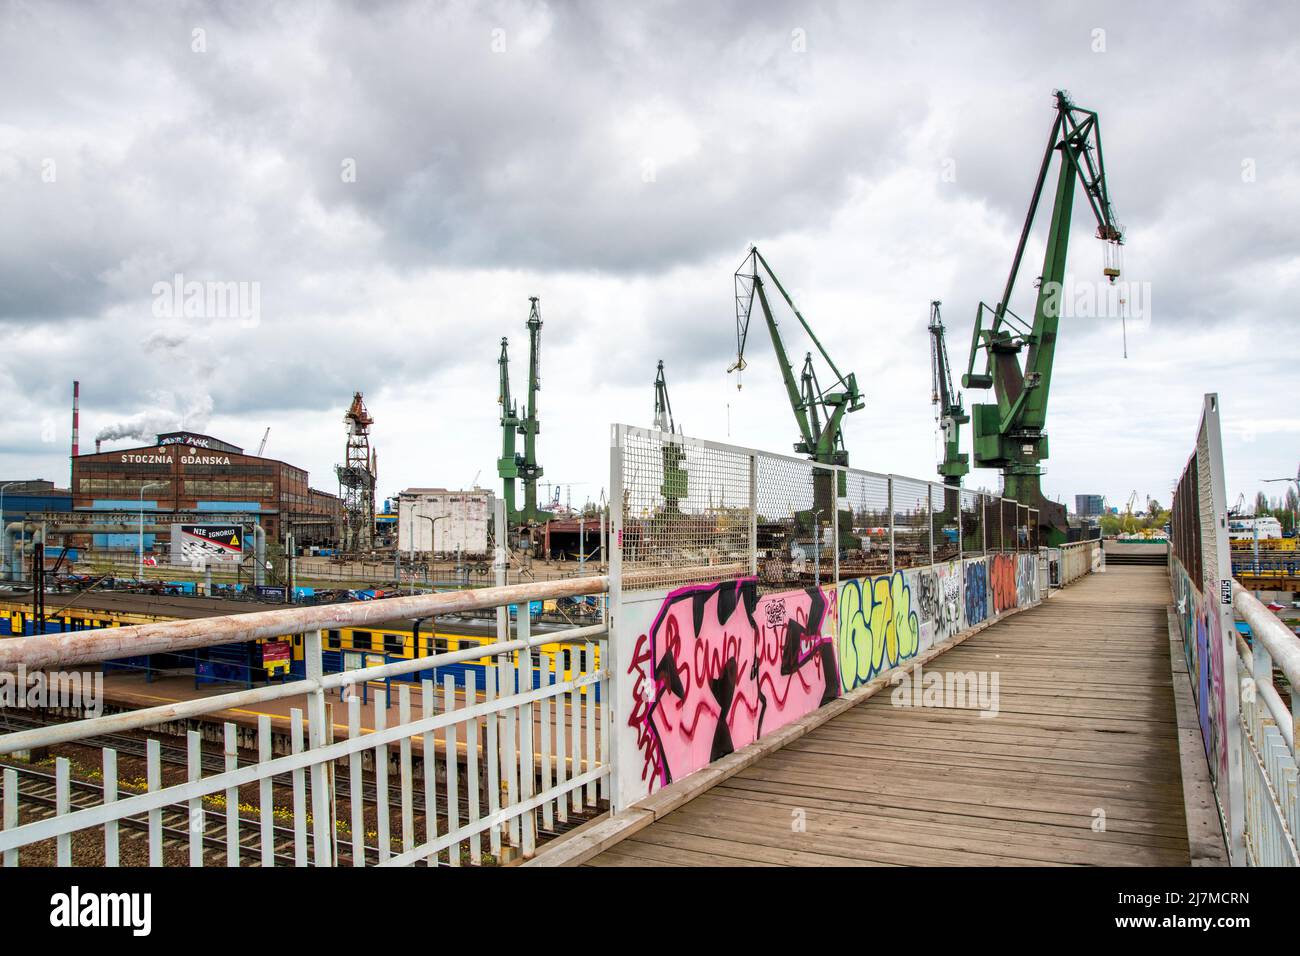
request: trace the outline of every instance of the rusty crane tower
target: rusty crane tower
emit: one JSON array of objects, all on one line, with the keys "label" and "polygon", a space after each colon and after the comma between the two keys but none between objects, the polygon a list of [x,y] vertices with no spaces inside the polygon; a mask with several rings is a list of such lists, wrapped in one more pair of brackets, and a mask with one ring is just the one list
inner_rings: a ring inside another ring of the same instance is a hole
[{"label": "rusty crane tower", "polygon": [[335,466],[343,504],[344,524],[341,545],[345,552],[361,552],[373,548],[375,523],[376,454],[370,445],[369,430],[374,421],[366,409],[362,393],[357,391],[343,419],[347,432],[344,464]]}]

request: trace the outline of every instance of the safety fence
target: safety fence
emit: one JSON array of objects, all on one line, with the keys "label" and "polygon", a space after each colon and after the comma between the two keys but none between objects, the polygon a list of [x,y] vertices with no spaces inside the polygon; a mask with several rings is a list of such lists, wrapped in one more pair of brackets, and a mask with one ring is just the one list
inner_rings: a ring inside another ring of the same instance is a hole
[{"label": "safety fence", "polygon": [[[22,862],[175,865],[459,865],[533,854],[539,839],[598,807],[609,790],[608,719],[597,698],[608,699],[607,680],[596,646],[608,635],[604,623],[533,637],[528,615],[519,615],[511,640],[506,607],[531,600],[603,593],[605,578],[590,578],[178,622],[0,641],[0,671],[27,684],[38,671],[47,685],[57,677],[40,668],[67,668],[117,658],[300,634],[307,663],[306,680],[62,723],[41,724],[0,737],[0,756],[5,758],[0,856],[8,867]],[[322,631],[401,616],[426,617],[497,607],[498,642],[379,666],[327,674],[322,669]],[[205,751],[202,717],[287,700],[289,733],[273,733],[271,714],[258,715],[255,735],[231,720],[221,723],[220,747]],[[102,762],[88,767],[58,755],[49,773],[35,758],[42,749],[76,742],[102,747]],[[400,685],[395,715],[384,691],[372,691],[373,705],[365,706],[356,690],[361,684],[418,673],[433,674],[416,685]],[[183,754],[154,736],[141,740],[126,733],[176,724],[189,726]],[[333,696],[345,711],[337,724]]]},{"label": "safety fence", "polygon": [[[30,725],[0,737],[3,807],[0,854],[5,863],[200,865],[451,865],[488,863],[534,852],[539,842],[605,806],[616,811],[969,630],[1041,601],[1051,588],[1050,551],[1037,548],[1037,512],[997,497],[617,425],[611,461],[612,517],[610,575],[505,586],[506,560],[496,556],[496,587],[357,603],[278,609],[224,617],[0,640],[0,672],[65,668],[129,657],[291,637],[303,646],[306,679],[62,723]],[[330,632],[400,618],[425,619],[496,608],[497,641],[334,673],[324,672]],[[527,613],[511,624],[509,605],[608,593],[610,604],[599,623],[534,636]],[[1056,579],[1073,580],[1090,560],[1091,543],[1057,553]],[[99,748],[103,759],[84,767],[67,744]],[[174,729],[186,735],[183,748],[162,741]],[[255,719],[227,719],[234,709],[259,711]],[[399,678],[395,695],[375,684]],[[40,759],[41,748],[56,748],[49,765]]]},{"label": "safety fence", "polygon": [[[1048,550],[1038,548],[1038,512],[1010,500],[895,475],[878,474],[618,424],[611,433],[612,538],[610,667],[617,718],[612,725],[612,809],[620,810],[859,687],[924,652],[1014,610],[1038,604],[1050,587]],[[1069,581],[1090,569],[1099,541],[1068,549]]]},{"label": "safety fence", "polygon": [[[1298,865],[1296,834],[1300,832],[1294,733],[1300,713],[1295,689],[1300,678],[1300,641],[1257,599],[1233,580],[1227,526],[1227,511],[1218,398],[1210,393],[1206,398],[1194,448],[1177,486],[1172,507],[1170,560],[1173,597],[1210,774],[1232,865]],[[1249,642],[1238,633],[1233,611],[1250,625]],[[1278,687],[1279,670],[1287,686]]]}]

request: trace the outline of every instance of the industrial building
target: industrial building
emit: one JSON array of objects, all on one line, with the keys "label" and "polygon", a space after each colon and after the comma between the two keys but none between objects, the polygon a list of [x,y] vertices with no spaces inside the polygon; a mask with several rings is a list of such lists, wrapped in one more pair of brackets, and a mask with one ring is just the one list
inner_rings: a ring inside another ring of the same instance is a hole
[{"label": "industrial building", "polygon": [[[72,506],[75,511],[137,512],[193,515],[197,524],[205,519],[228,520],[232,515],[247,516],[249,524],[260,523],[269,538],[276,541],[291,533],[297,545],[334,544],[342,521],[342,506],[338,496],[311,488],[307,471],[288,463],[245,453],[242,448],[213,437],[189,432],[159,433],[154,445],[75,456],[72,460]],[[116,542],[96,541],[99,546],[111,546]]]},{"label": "industrial building", "polygon": [[409,488],[397,495],[398,535],[398,549],[405,552],[443,554],[486,555],[490,552],[489,533],[495,497],[492,491],[480,488],[459,491],[442,488]]},{"label": "industrial building", "polygon": [[25,518],[28,514],[66,511],[71,508],[71,494],[68,488],[57,488],[52,481],[41,479],[28,480],[0,480],[0,518],[4,524]]}]

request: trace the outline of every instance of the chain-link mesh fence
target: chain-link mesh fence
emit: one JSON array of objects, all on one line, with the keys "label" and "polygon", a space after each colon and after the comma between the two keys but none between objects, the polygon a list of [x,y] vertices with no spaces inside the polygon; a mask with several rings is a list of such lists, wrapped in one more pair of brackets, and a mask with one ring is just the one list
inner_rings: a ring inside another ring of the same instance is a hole
[{"label": "chain-link mesh fence", "polygon": [[985,549],[984,496],[976,492],[961,491],[962,524],[961,535],[961,551],[964,556],[978,556],[983,554]]},{"label": "chain-link mesh fence", "polygon": [[836,473],[834,469],[802,460],[756,454],[756,539],[759,591],[790,589],[797,586],[811,586],[834,579],[836,521],[851,527],[851,513],[836,514],[839,495],[835,486]]},{"label": "chain-link mesh fence", "polygon": [[904,477],[891,477],[627,426],[615,426],[616,469],[611,489],[619,518],[620,574],[624,590],[637,590],[754,576],[760,593],[880,574],[988,553],[1032,550],[1038,548],[1038,512],[1011,500]]},{"label": "chain-link mesh fence", "polygon": [[615,485],[613,507],[618,508],[621,499],[621,547],[625,587],[658,587],[666,584],[711,581],[750,574],[753,570],[754,498],[753,453],[642,430],[626,429],[621,432],[621,487]]}]

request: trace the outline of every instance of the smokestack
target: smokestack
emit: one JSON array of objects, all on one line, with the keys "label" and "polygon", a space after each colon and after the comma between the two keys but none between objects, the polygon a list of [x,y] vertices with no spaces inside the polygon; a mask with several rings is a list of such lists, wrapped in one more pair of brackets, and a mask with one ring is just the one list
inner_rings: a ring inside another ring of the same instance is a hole
[{"label": "smokestack", "polygon": [[101,449],[101,439],[96,439],[95,444],[95,450],[96,454],[99,454]]},{"label": "smokestack", "polygon": [[73,389],[72,424],[71,454],[73,458],[77,457],[79,453],[79,381],[74,380]]}]

